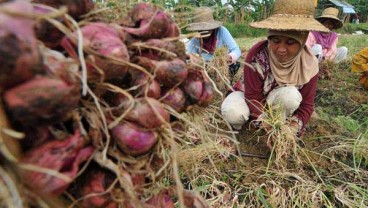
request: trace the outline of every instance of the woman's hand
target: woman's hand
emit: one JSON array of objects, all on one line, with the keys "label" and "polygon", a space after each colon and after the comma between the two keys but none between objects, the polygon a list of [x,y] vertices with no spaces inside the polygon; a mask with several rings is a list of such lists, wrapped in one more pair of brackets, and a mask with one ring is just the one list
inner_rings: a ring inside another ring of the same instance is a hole
[{"label": "woman's hand", "polygon": [[[280,136],[286,138],[288,139],[286,140],[293,139],[296,141],[298,141],[298,136],[297,138],[298,131],[298,127],[293,126],[295,125],[286,124],[286,123],[282,125],[280,130],[281,134]],[[275,140],[279,138],[273,136],[269,138],[267,142],[267,147],[271,150],[272,150],[275,143]]]},{"label": "woman's hand", "polygon": [[[281,132],[280,136],[281,136],[294,139],[296,141],[298,140],[297,133],[298,135],[299,128],[299,124],[295,121],[290,121],[292,122],[285,123],[281,126],[280,131]],[[272,150],[276,139],[278,138],[274,136],[272,136],[272,138],[271,136],[267,142],[267,145],[270,150]]]}]

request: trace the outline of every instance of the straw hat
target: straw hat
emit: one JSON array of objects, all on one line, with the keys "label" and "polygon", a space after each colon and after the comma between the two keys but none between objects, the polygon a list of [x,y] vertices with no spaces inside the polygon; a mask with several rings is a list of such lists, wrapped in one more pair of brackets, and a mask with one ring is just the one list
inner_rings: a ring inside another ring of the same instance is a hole
[{"label": "straw hat", "polygon": [[323,10],[322,15],[316,18],[318,21],[323,22],[324,19],[329,19],[333,21],[334,21],[334,29],[337,29],[342,27],[343,25],[342,21],[338,18],[339,11],[338,9],[333,7],[330,7]]},{"label": "straw hat", "polygon": [[315,10],[314,6],[313,1],[309,0],[276,0],[274,6],[273,14],[268,18],[258,22],[251,23],[250,26],[255,28],[259,28],[275,30],[280,30],[285,31],[285,30],[308,31],[316,31],[329,32],[329,30],[314,18],[314,14]]},{"label": "straw hat", "polygon": [[187,28],[187,30],[192,31],[200,31],[211,30],[219,27],[222,26],[223,23],[220,21],[215,21],[213,17],[213,12],[211,8],[207,7],[203,7],[199,8],[196,8],[194,11],[194,16],[193,23],[190,24]]}]

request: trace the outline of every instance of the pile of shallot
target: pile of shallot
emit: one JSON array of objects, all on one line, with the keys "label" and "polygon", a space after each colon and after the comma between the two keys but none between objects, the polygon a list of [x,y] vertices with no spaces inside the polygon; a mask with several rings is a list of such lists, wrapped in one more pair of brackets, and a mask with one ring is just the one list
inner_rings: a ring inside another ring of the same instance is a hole
[{"label": "pile of shallot", "polygon": [[[180,40],[180,31],[176,23],[163,9],[147,3],[140,3],[133,6],[124,20],[104,22],[96,18],[84,19],[94,8],[93,0],[10,0],[0,2],[0,112],[1,116],[0,155],[1,187],[8,187],[0,195],[0,206],[15,207],[20,204],[27,207],[38,207],[47,204],[52,207],[60,206],[93,207],[175,207],[175,203],[190,207],[208,207],[201,197],[183,188],[179,179],[175,156],[176,144],[175,129],[182,120],[180,116],[195,106],[206,108],[214,99],[214,89],[198,58],[185,55],[185,46]],[[157,184],[158,179],[168,173],[172,174],[173,183],[165,187]]]}]

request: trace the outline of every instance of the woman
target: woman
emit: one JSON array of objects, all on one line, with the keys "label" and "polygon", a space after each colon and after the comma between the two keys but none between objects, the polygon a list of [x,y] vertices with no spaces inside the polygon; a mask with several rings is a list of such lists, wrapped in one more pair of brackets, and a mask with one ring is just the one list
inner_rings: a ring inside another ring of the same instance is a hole
[{"label": "woman", "polygon": [[347,55],[348,49],[344,46],[337,48],[338,38],[337,33],[332,31],[343,27],[343,24],[339,18],[338,19],[339,10],[333,7],[329,7],[324,10],[321,16],[316,19],[320,22],[327,28],[331,31],[329,32],[324,32],[314,31],[310,33],[307,42],[307,46],[310,47],[314,55],[316,55],[319,61],[320,62],[324,60],[331,61],[334,63],[338,63],[345,59]]},{"label": "woman", "polygon": [[212,9],[208,7],[203,7],[199,8],[196,8],[194,12],[194,22],[186,29],[189,31],[196,31],[201,33],[201,37],[197,38],[191,38],[187,45],[186,50],[187,54],[197,54],[201,56],[205,61],[210,61],[213,57],[214,53],[217,48],[226,47],[228,51],[227,57],[226,59],[229,66],[229,70],[232,75],[236,73],[240,65],[237,61],[241,55],[241,51],[239,47],[232,36],[226,28],[222,26],[222,22],[214,20],[213,15]]},{"label": "woman", "polygon": [[301,136],[304,131],[307,124],[314,109],[314,100],[316,92],[318,73],[318,61],[305,44],[307,39],[309,30],[324,31],[329,31],[325,27],[313,18],[314,8],[313,1],[305,0],[296,1],[292,0],[276,0],[274,10],[274,15],[260,22],[251,23],[251,26],[257,28],[264,28],[269,30],[267,39],[256,44],[250,49],[246,58],[246,64],[244,70],[244,83],[238,82],[234,89],[241,91],[236,91],[229,94],[222,104],[221,109],[223,117],[227,121],[236,129],[240,129],[245,122],[249,120],[258,127],[262,126],[262,122],[264,122],[264,115],[263,111],[266,105],[271,106],[281,105],[283,110],[283,117],[295,136]]},{"label": "woman", "polygon": [[364,89],[368,90],[368,47],[366,47],[353,56],[352,61],[352,72],[361,73],[361,78],[360,76],[359,82],[362,86]]}]

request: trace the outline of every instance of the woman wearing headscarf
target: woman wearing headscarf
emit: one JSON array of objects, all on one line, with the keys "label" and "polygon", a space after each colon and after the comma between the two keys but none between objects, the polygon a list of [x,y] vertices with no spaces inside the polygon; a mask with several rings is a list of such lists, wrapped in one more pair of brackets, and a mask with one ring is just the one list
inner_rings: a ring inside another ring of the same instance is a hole
[{"label": "woman wearing headscarf", "polygon": [[324,10],[321,16],[315,18],[326,27],[330,30],[329,32],[313,31],[309,34],[306,45],[311,48],[312,53],[317,56],[319,62],[326,60],[331,61],[334,63],[338,63],[345,59],[348,51],[347,47],[343,46],[338,48],[337,46],[338,40],[338,34],[332,30],[335,30],[342,27],[343,25],[342,21],[338,18],[339,10],[333,7],[329,7]]},{"label": "woman wearing headscarf", "polygon": [[235,129],[241,129],[244,123],[250,120],[255,126],[260,127],[264,121],[264,110],[266,106],[281,106],[283,118],[285,122],[292,130],[295,136],[301,136],[304,131],[314,109],[314,100],[316,93],[318,74],[318,60],[305,44],[308,36],[309,30],[322,31],[329,31],[325,27],[313,18],[314,10],[313,2],[308,0],[277,0],[275,3],[274,14],[264,20],[259,22],[251,23],[251,27],[268,29],[268,34],[267,39],[258,43],[251,48],[248,53],[244,70],[244,80],[237,83],[234,87],[237,91],[231,93],[227,96],[222,104],[221,109],[222,114],[225,120],[229,122]]},{"label": "woman wearing headscarf", "polygon": [[205,61],[209,61],[213,58],[215,50],[218,48],[225,47],[227,48],[227,55],[226,59],[229,66],[230,74],[234,75],[238,69],[241,64],[237,61],[241,55],[241,51],[239,47],[234,39],[228,30],[223,26],[221,21],[215,21],[213,17],[213,12],[211,8],[207,7],[202,7],[194,9],[194,22],[188,26],[187,31],[196,31],[200,33],[202,37],[195,37],[190,39],[187,45],[186,50],[186,54],[197,54],[201,56]]},{"label": "woman wearing headscarf", "polygon": [[359,73],[361,73],[361,77],[359,78],[359,82],[362,86],[364,89],[368,90],[368,47],[364,48],[353,56],[352,61],[352,72]]}]

